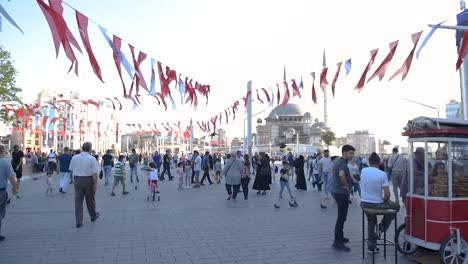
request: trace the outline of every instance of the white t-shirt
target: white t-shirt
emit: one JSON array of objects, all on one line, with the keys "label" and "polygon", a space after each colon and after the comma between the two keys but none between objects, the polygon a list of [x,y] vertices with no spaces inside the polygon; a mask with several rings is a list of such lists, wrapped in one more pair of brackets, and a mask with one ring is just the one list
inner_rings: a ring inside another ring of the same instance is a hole
[{"label": "white t-shirt", "polygon": [[152,181],[158,180],[158,173],[156,169],[151,169],[150,173],[149,174],[149,179]]},{"label": "white t-shirt", "polygon": [[383,187],[389,187],[388,179],[386,173],[374,167],[367,167],[361,170],[361,176],[360,186],[361,190],[361,202],[376,203],[383,203],[382,192]]},{"label": "white t-shirt", "polygon": [[201,171],[201,166],[202,160],[200,156],[199,155],[195,158],[194,163],[194,171]]},{"label": "white t-shirt", "polygon": [[319,162],[319,164],[322,164],[322,172],[331,172],[331,171],[333,167],[333,163],[331,159],[331,157],[322,157]]},{"label": "white t-shirt", "polygon": [[48,158],[48,162],[55,162],[56,160],[56,154],[52,152],[53,153],[49,153]]}]

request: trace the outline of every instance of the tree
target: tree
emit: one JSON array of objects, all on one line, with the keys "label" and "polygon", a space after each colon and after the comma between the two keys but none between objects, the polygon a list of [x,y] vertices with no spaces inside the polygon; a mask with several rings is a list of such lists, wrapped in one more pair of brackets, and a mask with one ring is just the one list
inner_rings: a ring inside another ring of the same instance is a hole
[{"label": "tree", "polygon": [[[10,52],[6,51],[1,45],[0,48],[0,102],[16,102],[21,103],[21,99],[18,95],[23,89],[16,87],[16,82],[15,78],[17,74],[17,72],[13,65]],[[0,109],[0,120],[6,123],[13,121],[15,117],[7,118],[5,114],[6,109]]]},{"label": "tree", "polygon": [[327,146],[327,148],[331,145],[334,140],[335,142],[336,136],[335,138],[335,133],[331,131],[326,131],[321,134],[321,139]]}]

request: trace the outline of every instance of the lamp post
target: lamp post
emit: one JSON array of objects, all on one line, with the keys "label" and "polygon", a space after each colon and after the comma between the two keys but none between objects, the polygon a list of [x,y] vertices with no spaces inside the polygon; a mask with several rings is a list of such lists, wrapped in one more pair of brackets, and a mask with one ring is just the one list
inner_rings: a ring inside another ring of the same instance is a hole
[{"label": "lamp post", "polygon": [[433,109],[437,111],[437,117],[440,118],[439,109],[435,107],[425,104],[415,101],[408,99],[403,99],[409,102],[413,103],[429,108]]}]

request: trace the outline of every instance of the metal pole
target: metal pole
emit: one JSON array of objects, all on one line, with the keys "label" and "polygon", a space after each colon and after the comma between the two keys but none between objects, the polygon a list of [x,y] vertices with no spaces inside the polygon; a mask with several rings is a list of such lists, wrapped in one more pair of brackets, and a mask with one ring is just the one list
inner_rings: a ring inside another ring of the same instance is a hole
[{"label": "metal pole", "polygon": [[428,108],[435,109],[437,112],[437,117],[440,118],[439,109],[435,107],[428,105],[415,101],[409,99],[405,99],[405,100],[419,105],[424,106]]},{"label": "metal pole", "polygon": [[247,84],[248,97],[247,98],[247,116],[248,120],[247,129],[247,141],[248,153],[249,157],[252,157],[252,93],[251,95],[252,89],[252,81],[249,81]]}]

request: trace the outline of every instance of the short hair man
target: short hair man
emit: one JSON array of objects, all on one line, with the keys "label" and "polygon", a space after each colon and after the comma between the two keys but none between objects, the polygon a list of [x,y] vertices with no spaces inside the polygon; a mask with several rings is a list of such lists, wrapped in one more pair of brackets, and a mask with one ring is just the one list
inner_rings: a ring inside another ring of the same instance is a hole
[{"label": "short hair man", "polygon": [[335,231],[334,242],[332,247],[336,250],[347,251],[351,249],[343,244],[349,242],[349,239],[344,237],[343,229],[344,227],[344,222],[346,221],[348,212],[349,202],[350,189],[349,182],[351,182],[351,177],[347,162],[352,158],[353,158],[355,150],[353,146],[349,145],[344,145],[342,148],[342,156],[338,159],[337,159],[333,165],[333,187],[331,191],[336,201],[337,205],[338,213],[335,227]]},{"label": "short hair man", "polygon": [[[4,145],[0,145],[0,232],[1,230],[1,223],[6,214],[7,194],[6,187],[7,189],[7,180],[9,180],[12,186],[12,194],[16,196],[17,188],[15,177],[15,173],[13,169],[12,164],[4,157],[5,149]],[[0,241],[4,241],[5,237],[0,235]]]},{"label": "short hair man", "polygon": [[[360,205],[363,209],[367,208],[372,209],[392,209],[398,212],[400,208],[399,204],[390,201],[390,196],[389,185],[387,176],[384,171],[379,170],[380,158],[376,153],[372,153],[369,158],[369,167],[364,168],[361,173],[361,179],[360,183],[361,191],[361,201]],[[375,252],[379,252],[379,250],[376,246],[376,241],[375,226],[377,223],[377,216],[373,215],[367,215],[368,223],[368,240],[369,242],[368,247],[369,253]],[[385,215],[378,227],[379,234],[387,230],[391,223],[395,215]],[[381,196],[383,191],[383,197]]]},{"label": "short hair man", "polygon": [[92,143],[88,142],[84,142],[82,148],[82,152],[73,156],[70,165],[69,170],[72,171],[74,177],[75,195],[75,209],[76,227],[79,228],[83,225],[83,200],[85,197],[88,211],[92,222],[98,219],[99,213],[96,212],[95,195],[97,188],[97,178],[99,170],[99,165],[97,160],[91,155]]},{"label": "short hair man", "polygon": [[24,153],[20,150],[18,145],[14,145],[13,148],[13,152],[11,153],[12,157],[11,164],[16,175],[17,183],[17,188],[19,188],[19,185],[21,181],[22,175],[22,167],[23,163]]},{"label": "short hair man", "polygon": [[399,154],[398,152],[398,148],[396,147],[392,149],[392,156],[389,158],[387,167],[388,167],[389,176],[391,176],[393,188],[393,190],[395,198],[395,202],[399,204],[399,191],[402,181],[403,171],[405,170],[407,162],[406,158]]}]

